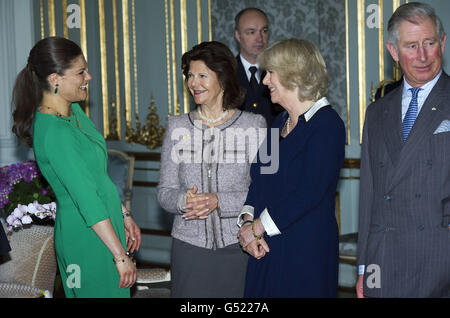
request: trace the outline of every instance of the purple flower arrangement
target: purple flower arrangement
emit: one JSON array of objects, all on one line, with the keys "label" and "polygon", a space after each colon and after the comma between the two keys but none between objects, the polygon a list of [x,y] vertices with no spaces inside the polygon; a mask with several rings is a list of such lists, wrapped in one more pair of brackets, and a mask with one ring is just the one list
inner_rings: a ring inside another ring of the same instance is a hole
[{"label": "purple flower arrangement", "polygon": [[32,223],[43,225],[53,225],[56,211],[55,196],[53,191],[39,170],[35,161],[24,161],[0,168],[0,209],[4,209],[8,226],[8,231],[21,228]]}]

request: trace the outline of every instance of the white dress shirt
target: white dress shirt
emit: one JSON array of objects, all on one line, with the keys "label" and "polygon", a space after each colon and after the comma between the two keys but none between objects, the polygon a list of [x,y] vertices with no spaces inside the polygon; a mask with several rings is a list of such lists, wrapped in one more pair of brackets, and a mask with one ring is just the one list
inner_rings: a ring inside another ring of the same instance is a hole
[{"label": "white dress shirt", "polygon": [[[439,79],[442,73],[442,69],[435,78],[430,81],[421,87],[419,88],[423,89],[418,92],[418,115],[422,107],[429,94]],[[413,87],[404,79],[403,80],[404,86],[403,84],[402,99],[402,123],[405,116],[412,98],[412,93],[409,89]]]},{"label": "white dress shirt", "polygon": [[250,81],[251,75],[251,73],[249,69],[251,66],[255,66],[257,68],[257,72],[255,74],[256,79],[259,84],[261,80],[261,72],[260,68],[258,64],[252,64],[245,59],[242,55],[239,55],[245,71],[247,76],[248,81]]}]

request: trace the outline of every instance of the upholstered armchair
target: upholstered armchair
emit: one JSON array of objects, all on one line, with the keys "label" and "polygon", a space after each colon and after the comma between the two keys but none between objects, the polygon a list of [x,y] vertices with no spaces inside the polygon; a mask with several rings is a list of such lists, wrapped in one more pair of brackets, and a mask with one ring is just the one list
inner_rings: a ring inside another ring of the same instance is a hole
[{"label": "upholstered armchair", "polygon": [[32,225],[30,228],[22,229],[11,234],[10,239],[11,252],[0,256],[0,298],[10,298],[14,297],[23,298],[35,298],[44,297],[48,298],[52,297],[54,288],[57,266],[53,240],[53,226]]},{"label": "upholstered armchair", "polygon": [[[132,211],[131,206],[131,199],[134,171],[134,157],[128,155],[124,152],[116,149],[108,149],[108,172],[112,180],[116,185],[122,201],[126,208]],[[166,291],[171,279],[170,270],[163,268],[141,268],[137,267],[137,277],[136,286],[133,288],[132,297],[137,298],[164,297],[168,296]]]},{"label": "upholstered armchair", "polygon": [[128,210],[131,210],[131,198],[133,182],[134,168],[135,161],[134,157],[128,155],[124,152],[119,150],[113,149],[108,149],[108,173],[112,180],[116,185],[122,202]]}]

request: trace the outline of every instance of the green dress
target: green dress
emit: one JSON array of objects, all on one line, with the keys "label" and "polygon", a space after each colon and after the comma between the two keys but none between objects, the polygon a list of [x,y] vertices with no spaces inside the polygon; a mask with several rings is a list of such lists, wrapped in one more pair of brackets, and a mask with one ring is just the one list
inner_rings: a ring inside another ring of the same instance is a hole
[{"label": "green dress", "polygon": [[119,275],[113,261],[113,255],[90,226],[109,218],[125,250],[126,250],[125,232],[120,199],[117,189],[107,173],[107,152],[105,140],[77,103],[71,105],[73,115],[68,120],[58,116],[37,112],[34,123],[33,143],[34,153],[38,166],[56,194],[57,204],[54,237],[57,260],[66,297],[83,297],[87,298],[98,297],[106,298],[115,297],[130,297],[130,290],[119,288]]}]

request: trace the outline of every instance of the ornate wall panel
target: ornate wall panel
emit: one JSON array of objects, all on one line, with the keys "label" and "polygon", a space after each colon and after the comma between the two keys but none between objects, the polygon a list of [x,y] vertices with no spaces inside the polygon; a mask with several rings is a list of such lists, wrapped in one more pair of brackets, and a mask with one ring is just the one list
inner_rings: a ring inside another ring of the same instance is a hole
[{"label": "ornate wall panel", "polygon": [[270,25],[270,43],[280,40],[295,37],[308,39],[315,43],[323,55],[326,61],[330,79],[330,86],[327,96],[344,121],[348,123],[346,83],[345,35],[345,19],[346,13],[344,1],[330,1],[320,0],[316,1],[300,0],[273,1],[261,0],[230,0],[226,1],[216,0],[212,2],[212,19],[213,39],[227,44],[237,54],[238,46],[234,36],[234,16],[242,9],[249,7],[256,7],[265,11],[268,16]]},{"label": "ornate wall panel", "polygon": [[138,145],[137,151],[145,150],[140,145],[152,150],[161,147],[166,116],[188,112],[190,108],[189,94],[184,89],[180,65],[181,55],[200,41],[209,39],[210,25],[209,0],[163,0],[157,1],[137,0],[38,0],[35,9],[36,39],[48,36],[63,36],[77,42],[82,48],[88,62],[90,74],[94,77],[89,86],[89,99],[83,103],[84,109],[107,139],[113,141],[122,141],[121,146],[131,150],[127,144]]}]

